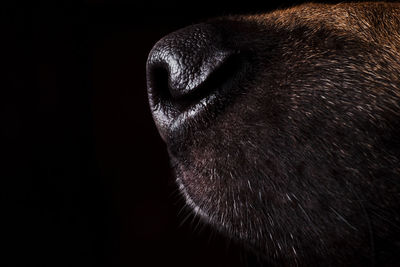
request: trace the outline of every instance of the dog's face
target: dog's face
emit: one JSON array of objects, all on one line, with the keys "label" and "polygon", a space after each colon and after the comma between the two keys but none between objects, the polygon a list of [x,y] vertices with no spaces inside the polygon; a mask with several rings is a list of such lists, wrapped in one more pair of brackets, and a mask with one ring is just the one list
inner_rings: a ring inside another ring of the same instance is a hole
[{"label": "dog's face", "polygon": [[148,85],[150,104],[156,124],[168,148],[178,184],[188,203],[198,215],[223,232],[243,242],[265,257],[268,262],[279,265],[330,266],[392,262],[392,256],[399,252],[400,200],[400,4],[367,3],[331,5],[310,4],[262,15],[225,17],[189,27],[168,35],[156,44],[148,58]]}]

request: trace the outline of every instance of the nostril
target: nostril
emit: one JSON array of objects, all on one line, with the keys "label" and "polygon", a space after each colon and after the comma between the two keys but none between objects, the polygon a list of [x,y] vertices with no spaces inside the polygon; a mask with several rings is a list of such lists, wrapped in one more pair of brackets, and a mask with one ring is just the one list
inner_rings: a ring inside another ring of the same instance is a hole
[{"label": "nostril", "polygon": [[150,70],[148,70],[148,85],[149,90],[149,94],[151,93],[152,98],[155,99],[162,99],[169,100],[169,102],[172,98],[169,87],[168,82],[169,84],[169,76],[168,69],[164,66],[161,64],[159,65],[155,65],[151,66]]},{"label": "nostril", "polygon": [[[190,102],[194,102],[210,93],[210,90],[216,90],[215,81],[223,81],[226,75],[234,64],[237,54],[234,50],[224,47],[221,34],[211,25],[205,24],[192,26],[166,36],[155,45],[149,55],[147,66],[148,89],[153,101],[168,101],[177,106]],[[214,78],[218,75],[218,79]]]},{"label": "nostril", "polygon": [[203,77],[202,82],[196,87],[187,95],[185,97],[181,97],[191,103],[195,102],[205,96],[212,94],[213,92],[221,90],[222,86],[227,86],[235,77],[238,73],[239,67],[242,64],[240,56],[242,56],[238,53],[231,53],[216,65],[211,68],[209,73]]},{"label": "nostril", "polygon": [[[233,78],[241,63],[239,53],[231,53],[233,54],[228,54],[223,58],[219,58],[215,60],[214,64],[210,64],[205,68],[198,75],[183,74],[183,77],[178,75],[172,76],[170,72],[169,67],[165,64],[156,64],[150,67],[148,71],[148,82],[151,89],[150,91],[153,97],[158,99],[161,101],[167,101],[172,103],[177,106],[184,106],[193,103],[210,94],[215,90],[222,87],[222,85],[229,82]],[[189,79],[191,81],[185,82],[186,87],[182,88],[181,85],[185,79]]]}]

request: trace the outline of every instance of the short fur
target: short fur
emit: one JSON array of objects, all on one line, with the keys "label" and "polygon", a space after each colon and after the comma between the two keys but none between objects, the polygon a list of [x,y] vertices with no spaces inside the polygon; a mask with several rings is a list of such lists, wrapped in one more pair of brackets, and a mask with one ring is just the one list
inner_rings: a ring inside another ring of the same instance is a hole
[{"label": "short fur", "polygon": [[393,266],[400,263],[400,17],[400,5],[391,3],[334,4],[309,4],[261,15],[223,17],[207,22],[217,27],[226,38],[225,46],[241,51],[244,56],[242,72],[229,85],[231,94],[220,96],[220,103],[230,103],[222,108],[208,108],[201,119],[194,120],[179,134],[165,136],[179,185],[188,202],[200,216],[223,232],[241,241],[262,255],[269,264],[283,266]]}]

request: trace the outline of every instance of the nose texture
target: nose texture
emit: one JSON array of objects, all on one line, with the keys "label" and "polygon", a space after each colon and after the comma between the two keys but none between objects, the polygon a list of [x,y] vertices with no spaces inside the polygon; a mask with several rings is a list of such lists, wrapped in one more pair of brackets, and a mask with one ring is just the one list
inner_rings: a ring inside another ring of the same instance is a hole
[{"label": "nose texture", "polygon": [[173,139],[173,135],[190,126],[197,125],[200,121],[205,122],[204,118],[209,117],[213,114],[212,110],[222,110],[224,96],[229,94],[230,89],[234,86],[241,71],[240,67],[244,66],[238,49],[231,48],[230,34],[213,24],[203,23],[184,28],[168,35],[156,43],[149,55],[147,63],[147,83],[150,107],[156,124],[163,140]]},{"label": "nose texture", "polygon": [[[229,58],[234,52],[223,47],[223,40],[221,35],[214,26],[207,24],[200,24],[194,26],[188,27],[168,35],[156,43],[149,55],[147,64],[148,82],[149,89],[154,90],[158,90],[160,95],[169,96],[173,99],[180,99],[195,94],[199,94],[198,89],[210,78],[211,74],[221,67]],[[162,81],[163,77],[167,77],[167,81]],[[160,84],[162,82],[167,84]]]}]

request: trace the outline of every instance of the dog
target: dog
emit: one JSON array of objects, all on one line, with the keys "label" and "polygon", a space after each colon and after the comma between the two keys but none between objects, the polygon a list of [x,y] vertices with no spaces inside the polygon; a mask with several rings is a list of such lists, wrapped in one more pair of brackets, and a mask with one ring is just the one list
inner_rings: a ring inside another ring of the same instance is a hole
[{"label": "dog", "polygon": [[306,4],[265,14],[221,17],[184,28],[168,35],[155,44],[149,55],[147,63],[147,82],[150,108],[161,137],[166,143],[178,185],[188,204],[199,217],[226,235],[237,240],[261,256],[268,266],[400,266],[400,3],[369,3]]}]

